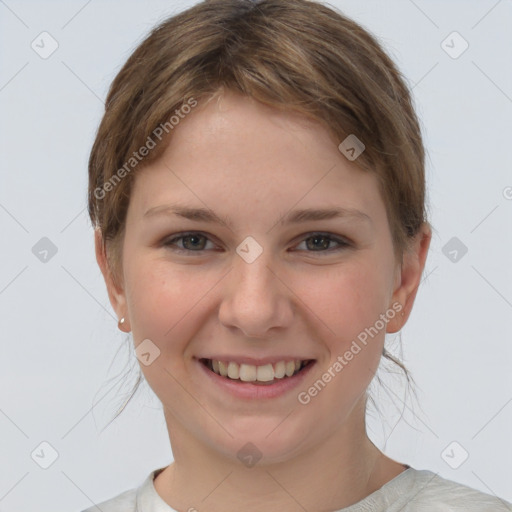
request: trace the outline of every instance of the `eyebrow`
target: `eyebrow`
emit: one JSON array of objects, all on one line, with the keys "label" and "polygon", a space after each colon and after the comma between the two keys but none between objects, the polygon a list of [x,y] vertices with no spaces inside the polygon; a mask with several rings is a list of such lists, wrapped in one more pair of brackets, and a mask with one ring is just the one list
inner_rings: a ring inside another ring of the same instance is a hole
[{"label": "eyebrow", "polygon": [[[279,220],[279,224],[283,225],[288,224],[295,224],[313,221],[328,220],[338,218],[350,218],[356,220],[372,223],[371,218],[365,213],[354,208],[330,207],[331,208],[318,209],[312,208],[295,210],[290,212]],[[229,218],[219,216],[209,209],[167,204],[151,208],[145,212],[143,217],[147,218],[159,215],[169,215],[178,216],[189,220],[201,222],[222,224],[231,228],[232,224]]]}]

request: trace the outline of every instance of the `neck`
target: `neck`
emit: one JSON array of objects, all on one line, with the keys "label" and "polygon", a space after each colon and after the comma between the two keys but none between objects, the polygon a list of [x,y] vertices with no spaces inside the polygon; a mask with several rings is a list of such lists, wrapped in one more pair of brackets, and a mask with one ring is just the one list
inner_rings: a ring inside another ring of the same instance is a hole
[{"label": "neck", "polygon": [[360,501],[403,471],[404,467],[383,455],[368,438],[366,434],[363,409],[361,419],[364,425],[352,423],[343,426],[328,438],[293,457],[278,463],[264,464],[264,458],[252,467],[245,467],[238,461],[219,456],[218,451],[194,438],[188,431],[166,416],[168,424],[175,461],[155,479],[155,487],[159,495],[176,510],[207,510],[213,512],[227,512],[243,510],[249,512],[262,512],[270,509],[283,511],[312,510],[325,512],[342,509]]}]

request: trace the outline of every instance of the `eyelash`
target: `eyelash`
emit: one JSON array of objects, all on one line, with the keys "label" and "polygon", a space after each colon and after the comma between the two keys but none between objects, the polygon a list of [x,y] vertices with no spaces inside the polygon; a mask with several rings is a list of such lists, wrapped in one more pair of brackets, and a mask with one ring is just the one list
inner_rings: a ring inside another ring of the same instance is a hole
[{"label": "eyelash", "polygon": [[[328,233],[318,232],[313,232],[301,240],[301,242],[317,237],[321,237],[326,239],[330,242],[335,242],[339,244],[339,247],[335,249],[330,249],[315,251],[305,251],[312,253],[334,253],[352,246],[347,240],[332,235]],[[212,241],[206,235],[200,232],[184,232],[186,233],[181,233],[166,241],[164,241],[162,245],[169,248],[175,252],[180,253],[202,253],[207,249],[194,250],[172,247],[179,240],[196,235],[206,238],[208,241]]]}]

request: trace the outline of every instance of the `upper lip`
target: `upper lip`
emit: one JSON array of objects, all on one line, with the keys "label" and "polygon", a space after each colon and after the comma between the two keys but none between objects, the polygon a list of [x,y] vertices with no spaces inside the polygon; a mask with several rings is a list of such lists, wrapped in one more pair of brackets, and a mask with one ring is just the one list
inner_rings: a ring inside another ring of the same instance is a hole
[{"label": "upper lip", "polygon": [[270,356],[262,358],[256,358],[244,356],[230,355],[212,355],[210,356],[204,356],[196,359],[207,359],[228,362],[235,362],[238,364],[244,364],[258,366],[262,366],[268,364],[274,364],[281,361],[294,361],[298,360],[303,361],[310,361],[315,359],[309,357],[295,356]]}]

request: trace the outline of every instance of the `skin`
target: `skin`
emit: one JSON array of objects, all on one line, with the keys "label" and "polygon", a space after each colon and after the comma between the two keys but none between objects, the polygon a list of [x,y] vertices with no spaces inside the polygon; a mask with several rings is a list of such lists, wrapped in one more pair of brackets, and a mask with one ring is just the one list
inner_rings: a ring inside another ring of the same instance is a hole
[{"label": "skin", "polygon": [[[138,172],[128,208],[122,256],[122,273],[116,286],[102,250],[101,233],[96,231],[96,253],[114,311],[126,319],[123,330],[132,331],[135,347],[148,338],[161,352],[151,365],[140,365],[146,379],[162,403],[175,462],[155,478],[155,488],[164,501],[177,510],[245,511],[331,511],[346,507],[364,498],[405,470],[404,466],[382,454],[367,436],[365,421],[366,390],[379,364],[386,332],[397,332],[406,322],[414,302],[431,239],[430,227],[425,225],[400,264],[394,257],[390,227],[374,174],[363,171],[338,151],[337,142],[318,124],[291,112],[283,113],[227,90],[220,98],[195,108],[174,130],[172,140],[158,160]],[[244,354],[255,358],[287,354],[317,360],[301,387],[274,399],[248,401],[230,396],[207,381],[194,358],[207,354]],[[307,390],[350,346],[353,340],[396,303],[402,304],[404,315],[397,314],[306,406],[298,403],[297,392]],[[328,206],[351,207],[367,214],[370,222],[350,217],[286,225],[277,224],[280,218],[296,208],[324,208]],[[169,215],[143,216],[149,208],[177,202],[208,209],[232,220],[232,226],[193,221]],[[264,249],[261,255],[250,264],[238,255],[235,248],[249,235]],[[263,457],[253,468],[243,466],[236,454],[247,442],[253,442]],[[308,238],[318,231],[349,240],[349,247]],[[185,231],[199,231],[199,239],[167,246],[163,243]]]}]

